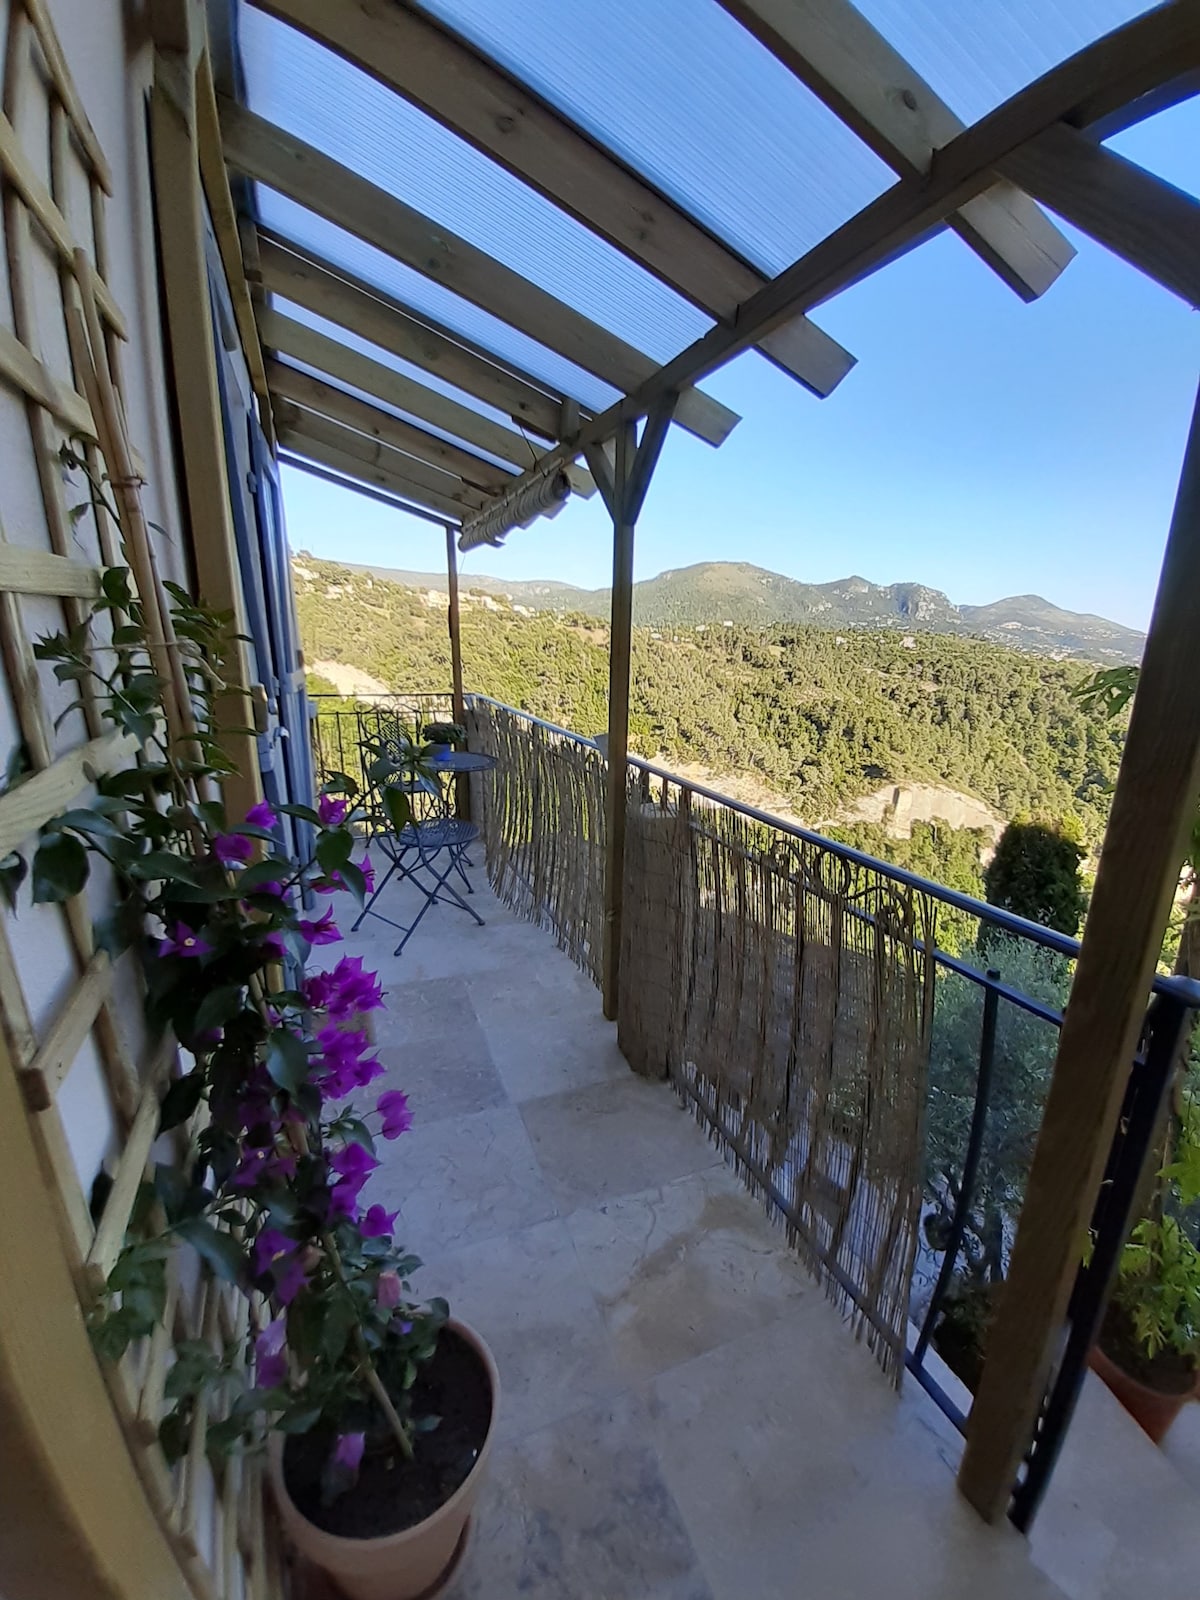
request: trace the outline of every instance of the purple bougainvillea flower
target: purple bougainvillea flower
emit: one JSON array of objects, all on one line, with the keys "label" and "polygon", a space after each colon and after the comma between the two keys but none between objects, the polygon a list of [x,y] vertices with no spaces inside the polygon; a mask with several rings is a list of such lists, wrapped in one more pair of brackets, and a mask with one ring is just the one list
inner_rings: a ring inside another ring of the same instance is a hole
[{"label": "purple bougainvillea flower", "polygon": [[308,1281],[308,1275],[300,1256],[291,1256],[276,1264],[273,1269],[276,1295],[282,1305],[290,1305]]},{"label": "purple bougainvillea flower", "polygon": [[263,937],[261,946],[277,959],[282,959],[286,952],[286,947],[281,933],[274,931],[269,931]]},{"label": "purple bougainvillea flower", "polygon": [[375,1057],[370,1057],[358,1061],[353,1068],[353,1087],[358,1088],[364,1088],[384,1074],[386,1069],[381,1061]]},{"label": "purple bougainvillea flower", "polygon": [[325,827],[335,827],[340,825],[345,819],[349,809],[349,804],[347,800],[329,795],[322,795],[319,800],[317,809],[321,824]]},{"label": "purple bougainvillea flower", "polygon": [[259,1388],[268,1389],[278,1387],[286,1382],[288,1374],[288,1365],[285,1351],[286,1335],[286,1320],[281,1317],[270,1322],[255,1339],[255,1359],[256,1383]]},{"label": "purple bougainvillea flower", "polygon": [[413,1322],[400,1319],[393,1319],[393,1325],[401,1336],[407,1336],[413,1331]]},{"label": "purple bougainvillea flower", "polygon": [[299,930],[304,938],[311,944],[315,946],[341,942],[343,936],[334,923],[332,906],[318,920],[300,919],[298,923]]},{"label": "purple bougainvillea flower", "polygon": [[245,817],[245,824],[268,829],[275,827],[278,820],[277,814],[266,800],[262,800],[248,810]]},{"label": "purple bougainvillea flower", "polygon": [[297,1242],[279,1230],[267,1227],[261,1230],[254,1243],[252,1256],[255,1274],[274,1271],[277,1263],[297,1250]]},{"label": "purple bougainvillea flower", "polygon": [[368,854],[364,851],[364,857],[358,865],[364,880],[365,892],[369,895],[374,894],[375,884],[375,873]]},{"label": "purple bougainvillea flower", "polygon": [[326,1008],[331,1016],[340,1018],[381,1008],[384,1004],[382,990],[376,973],[364,971],[362,957],[343,957],[329,975],[330,985],[326,1000]]},{"label": "purple bougainvillea flower", "polygon": [[367,1211],[361,1223],[361,1231],[364,1238],[390,1237],[395,1227],[398,1210],[390,1213],[380,1204],[373,1204]]},{"label": "purple bougainvillea flower", "polygon": [[221,834],[214,837],[212,849],[213,855],[222,865],[227,867],[246,863],[254,853],[254,841],[248,837],[236,834]]},{"label": "purple bougainvillea flower", "polygon": [[212,953],[212,946],[200,935],[180,922],[167,929],[166,937],[159,941],[159,954],[190,958],[199,958]]},{"label": "purple bougainvillea flower", "polygon": [[410,1129],[413,1121],[413,1114],[409,1107],[407,1096],[403,1091],[393,1090],[380,1095],[376,1108],[382,1118],[381,1132],[385,1139],[394,1140]]},{"label": "purple bougainvillea flower", "polygon": [[391,1310],[398,1306],[402,1297],[402,1284],[397,1271],[389,1269],[381,1273],[377,1281],[376,1298],[377,1304],[384,1309]]},{"label": "purple bougainvillea flower", "polygon": [[251,1148],[244,1151],[239,1160],[231,1181],[235,1188],[251,1188],[260,1181],[269,1162],[272,1153],[269,1148]]},{"label": "purple bougainvillea flower", "polygon": [[357,1474],[361,1463],[365,1445],[365,1432],[355,1432],[339,1435],[332,1456],[333,1462],[350,1474]]},{"label": "purple bougainvillea flower", "polygon": [[358,1195],[361,1184],[343,1181],[334,1187],[331,1193],[328,1210],[328,1219],[332,1223],[342,1220],[348,1220],[354,1222],[358,1221]]},{"label": "purple bougainvillea flower", "polygon": [[281,882],[274,880],[256,885],[250,892],[256,896],[268,896],[280,899],[284,898],[285,891]]},{"label": "purple bougainvillea flower", "polygon": [[344,1179],[365,1181],[367,1176],[379,1165],[379,1161],[362,1145],[353,1141],[336,1152],[330,1157],[330,1167]]}]

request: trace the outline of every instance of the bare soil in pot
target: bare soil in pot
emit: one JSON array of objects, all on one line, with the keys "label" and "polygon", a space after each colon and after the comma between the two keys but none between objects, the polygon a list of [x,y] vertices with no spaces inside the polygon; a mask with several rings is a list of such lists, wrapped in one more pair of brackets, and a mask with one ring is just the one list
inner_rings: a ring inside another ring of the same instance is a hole
[{"label": "bare soil in pot", "polygon": [[436,1429],[416,1436],[414,1461],[407,1461],[393,1441],[383,1440],[365,1451],[356,1486],[327,1505],[322,1502],[321,1476],[335,1441],[323,1429],[288,1437],[283,1452],[284,1483],[297,1510],[320,1530],[344,1538],[373,1539],[401,1532],[431,1517],[460,1487],[476,1463],[492,1422],[493,1398],[488,1373],[475,1350],[451,1327],[442,1330],[436,1352],[420,1373],[413,1387],[413,1415],[440,1417]]}]

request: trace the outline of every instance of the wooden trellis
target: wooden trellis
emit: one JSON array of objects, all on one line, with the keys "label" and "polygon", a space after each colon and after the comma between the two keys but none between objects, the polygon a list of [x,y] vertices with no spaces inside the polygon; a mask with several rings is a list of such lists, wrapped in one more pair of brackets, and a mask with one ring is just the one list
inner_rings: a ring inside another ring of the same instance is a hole
[{"label": "wooden trellis", "polygon": [[[12,0],[5,46],[0,133],[0,174],[12,328],[0,324],[0,382],[23,398],[49,549],[28,548],[29,530],[13,543],[0,525],[0,650],[30,774],[0,797],[0,856],[31,841],[38,829],[69,805],[84,803],[92,781],[135,758],[137,742],[106,724],[94,690],[84,685],[79,714],[65,720],[85,737],[62,750],[48,683],[39,673],[24,598],[56,599],[68,628],[85,622],[107,567],[127,567],[157,643],[154,666],[167,679],[166,712],[172,734],[195,731],[179,654],[170,650],[169,620],[139,494],[144,470],[127,437],[120,353],[129,330],[107,282],[106,204],[114,185],[102,148],[84,112],[43,0]],[[35,1022],[13,946],[14,923],[0,915],[0,1004],[6,1048],[23,1091],[32,1142],[58,1221],[62,1250],[84,1310],[94,1301],[122,1247],[134,1201],[158,1134],[160,1094],[176,1051],[153,1043],[131,1051],[116,1015],[119,969],[93,942],[91,908],[82,894],[60,908],[75,975],[68,994],[47,1021]],[[198,1406],[185,1459],[170,1468],[157,1439],[175,1336],[217,1341],[244,1335],[250,1308],[207,1277],[189,1285],[177,1274],[170,1285],[165,1323],[118,1365],[102,1364],[110,1401],[150,1505],[191,1591],[201,1600],[242,1592],[259,1600],[281,1593],[278,1555],[264,1517],[261,1469],[256,1460],[231,1464],[214,1482],[216,1503],[208,1540],[201,1526],[207,1412]],[[78,1172],[61,1111],[61,1091],[88,1039],[95,1039],[119,1147],[110,1165],[111,1188],[94,1223],[87,1195],[94,1174]],[[89,499],[65,470],[61,447],[69,439],[94,484],[106,480],[112,507],[91,506],[97,560],[82,559],[78,501]],[[57,272],[62,325],[49,331],[42,285]],[[45,128],[48,178],[42,178],[26,128]]]}]

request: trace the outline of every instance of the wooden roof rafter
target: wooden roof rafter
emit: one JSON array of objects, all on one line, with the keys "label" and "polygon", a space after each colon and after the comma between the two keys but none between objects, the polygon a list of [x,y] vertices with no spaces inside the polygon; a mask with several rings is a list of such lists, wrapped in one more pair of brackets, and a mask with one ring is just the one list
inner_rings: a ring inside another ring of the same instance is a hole
[{"label": "wooden roof rafter", "polygon": [[537,388],[521,376],[428,320],[416,318],[403,304],[349,273],[304,252],[299,246],[259,231],[259,267],[261,286],[348,330],[400,359],[440,376],[455,387],[508,416],[544,440],[558,439],[564,397]]},{"label": "wooden roof rafter", "polygon": [[[776,56],[900,177],[927,174],[936,151],[966,130],[964,122],[849,0],[718,0],[725,9]],[[1075,249],[1028,195],[1003,178],[948,215],[945,222],[1023,299],[1034,300],[1050,287],[1075,255]]]},{"label": "wooden roof rafter", "polygon": [[[535,465],[543,451],[526,436],[506,428],[478,412],[335,339],[270,307],[259,311],[259,327],[264,347],[291,361],[317,370],[329,380],[371,396],[382,407],[402,411],[460,442],[457,448],[475,447],[519,470]],[[595,485],[586,469],[571,465],[567,470],[575,493],[586,496],[595,492]],[[434,433],[428,438],[440,443]]]},{"label": "wooden roof rafter", "polygon": [[[500,164],[714,318],[725,321],[768,279],[761,273],[597,143],[477,51],[408,5],[382,0],[250,0],[260,9],[297,29],[389,87]],[[855,358],[813,322],[801,316],[768,333],[759,343],[761,353],[819,397],[828,397],[855,364]]]},{"label": "wooden roof rafter", "polygon": [[[322,152],[231,101],[223,99],[220,109],[226,160],[234,169],[295,201],[410,268],[416,270],[624,393],[654,372],[657,363],[600,324],[594,322],[494,258],[425,218],[420,212]],[[705,393],[689,389],[681,396],[676,418],[681,426],[710,444],[719,445],[738,422],[737,415]]]},{"label": "wooden roof rafter", "polygon": [[[1200,301],[1200,251],[1195,250],[1200,203],[1105,149],[1090,144],[1091,159],[1078,160],[1087,129],[1144,100],[1152,108],[1156,89],[1200,68],[1200,8],[1190,0],[1171,0],[1098,40],[1031,83],[935,153],[928,173],[903,178],[820,242],[741,307],[734,327],[719,325],[659,369],[656,375],[555,447],[504,496],[514,500],[532,478],[613,437],[624,424],[649,414],[661,398],[714,372],[773,328],[875,272],[993,184],[996,171],[1028,171],[1053,188],[1060,213],[1166,286]],[[469,522],[459,543],[464,551],[475,546]]]}]

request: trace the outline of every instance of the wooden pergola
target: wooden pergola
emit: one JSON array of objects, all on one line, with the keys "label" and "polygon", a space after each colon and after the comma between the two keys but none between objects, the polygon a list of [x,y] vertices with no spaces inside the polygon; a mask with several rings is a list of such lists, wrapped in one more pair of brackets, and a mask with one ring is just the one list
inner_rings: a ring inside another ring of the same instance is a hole
[{"label": "wooden pergola", "polygon": [[[498,60],[405,0],[253,0],[253,6],[365,75],[544,198],[700,312],[708,328],[664,363],[307,140],[263,118],[240,93],[235,58],[199,109],[201,152],[216,228],[258,397],[289,459],[446,527],[457,696],[462,704],[454,546],[467,551],[598,487],[614,522],[603,993],[608,1016],[616,1013],[626,793],[634,525],[671,423],[718,447],[739,419],[696,385],[736,356],[753,348],[819,398],[832,394],[855,360],[809,318],[822,303],[948,227],[1020,297],[1032,301],[1052,285],[1075,253],[1043,205],[1194,306],[1200,304],[1200,203],[1107,148],[1106,138],[1200,90],[1200,0],[1170,0],[1059,63],[969,127],[847,0],[719,0],[724,9],[894,174],[894,183],[772,277]],[[1193,430],[1119,779],[1007,1287],[972,1413],[960,1487],[985,1518],[1002,1514],[1043,1394],[1167,919],[1186,825],[1200,787],[1200,681],[1192,657],[1200,587],[1200,419]],[[304,208],[343,248],[336,259],[259,219],[263,192]],[[351,259],[394,263],[401,283],[431,282],[454,313],[445,323],[381,278],[353,270]],[[536,347],[537,363],[511,354]]]}]

